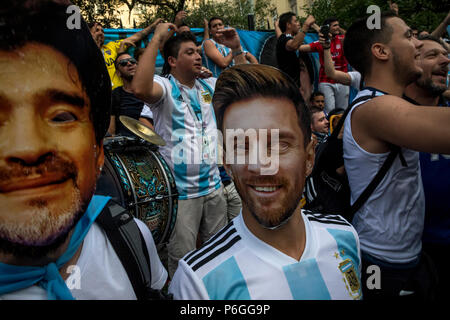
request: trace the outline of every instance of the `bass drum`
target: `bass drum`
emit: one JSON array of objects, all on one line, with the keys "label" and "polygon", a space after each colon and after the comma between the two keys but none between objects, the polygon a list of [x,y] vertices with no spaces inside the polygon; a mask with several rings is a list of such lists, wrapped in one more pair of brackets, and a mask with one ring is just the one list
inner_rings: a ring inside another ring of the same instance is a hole
[{"label": "bass drum", "polygon": [[131,214],[145,223],[151,231],[155,243],[158,247],[168,241],[175,225],[177,212],[178,196],[174,177],[167,164],[158,151],[156,146],[141,139],[122,136],[122,137],[104,138],[105,163],[97,184],[96,194],[110,196],[118,203],[129,210]]}]

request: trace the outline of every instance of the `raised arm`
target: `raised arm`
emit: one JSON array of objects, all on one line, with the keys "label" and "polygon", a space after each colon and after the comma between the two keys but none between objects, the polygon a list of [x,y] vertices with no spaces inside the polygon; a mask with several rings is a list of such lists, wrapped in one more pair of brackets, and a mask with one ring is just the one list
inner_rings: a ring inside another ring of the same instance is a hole
[{"label": "raised arm", "polygon": [[208,20],[206,19],[204,19],[204,28],[203,41],[207,40],[208,38],[209,40],[209,27]]},{"label": "raised arm", "polygon": [[150,25],[144,29],[140,31],[125,39],[126,40],[127,40],[136,44],[140,41],[144,39],[153,31],[154,31],[156,27],[162,20],[161,18],[158,18]]},{"label": "raised arm", "polygon": [[156,28],[154,35],[141,57],[134,77],[132,81],[132,89],[135,96],[147,103],[152,104],[158,101],[162,97],[163,91],[162,87],[158,84],[154,82],[153,78],[155,73],[155,67],[158,50],[160,43],[166,39],[167,34],[171,32],[171,30],[176,29],[175,25],[171,23],[160,23]]},{"label": "raised arm", "polygon": [[[180,27],[187,15],[185,11],[179,11],[176,15],[174,21],[175,26],[178,28]],[[175,30],[173,28],[165,37],[160,43],[159,48],[159,50],[162,56],[164,56],[163,48],[166,41],[175,34]]]},{"label": "raised arm", "polygon": [[220,39],[220,43],[226,46],[231,49],[231,53],[228,55],[231,55],[231,59],[234,59],[234,64],[240,64],[247,63],[247,60],[242,49],[239,36],[237,32],[234,28],[224,28],[226,29],[221,29],[217,31]]},{"label": "raised arm", "polygon": [[342,84],[347,85],[351,85],[351,76],[347,72],[343,72],[335,69],[330,50],[330,43],[325,40],[322,36],[322,34],[319,34],[319,41],[324,49],[323,53],[324,63],[324,69],[326,76]]},{"label": "raised arm", "polygon": [[279,27],[279,19],[277,19],[274,23],[274,27],[277,40],[280,36],[281,36],[282,32],[280,28]]},{"label": "raised arm", "polygon": [[416,106],[398,97],[390,95],[385,95],[374,99],[355,109],[352,114],[352,129],[353,135],[360,146],[369,152],[378,153],[387,152],[389,144],[395,145],[418,151],[434,153],[450,154],[450,108],[446,108],[431,106]]},{"label": "raised arm", "polygon": [[223,56],[220,51],[219,51],[211,40],[205,40],[203,45],[205,53],[216,65],[223,69],[229,66],[233,59],[232,52],[230,52],[227,56]]},{"label": "raised arm", "polygon": [[443,21],[431,34],[433,36],[440,38],[445,32],[447,27],[450,23],[450,12],[449,12],[446,17]]},{"label": "raised arm", "polygon": [[306,33],[309,29],[311,25],[315,23],[315,18],[311,15],[309,15],[305,21],[301,29],[294,38],[286,42],[286,50],[291,51],[299,50],[302,45],[303,42],[306,35]]}]

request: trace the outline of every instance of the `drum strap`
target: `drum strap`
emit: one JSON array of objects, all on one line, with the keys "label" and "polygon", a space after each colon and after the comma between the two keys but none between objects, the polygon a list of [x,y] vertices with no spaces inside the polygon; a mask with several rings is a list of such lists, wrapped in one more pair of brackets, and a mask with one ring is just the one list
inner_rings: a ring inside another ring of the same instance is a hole
[{"label": "drum strap", "polygon": [[132,215],[124,208],[111,200],[105,207],[96,220],[96,221],[104,230],[107,236],[126,271],[138,300],[154,300],[167,299],[160,291],[151,288],[151,272],[149,255],[145,241]]}]

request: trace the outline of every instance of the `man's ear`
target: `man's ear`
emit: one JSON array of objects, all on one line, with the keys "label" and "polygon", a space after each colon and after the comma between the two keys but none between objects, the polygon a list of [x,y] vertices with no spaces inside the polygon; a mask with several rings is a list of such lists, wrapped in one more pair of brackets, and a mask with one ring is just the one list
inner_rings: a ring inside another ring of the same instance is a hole
[{"label": "man's ear", "polygon": [[315,156],[315,148],[317,143],[317,139],[313,134],[313,137],[306,147],[305,158],[306,156],[305,162],[306,168],[305,177],[309,176],[312,172],[314,166]]},{"label": "man's ear", "polygon": [[391,51],[389,47],[388,48],[385,44],[379,43],[374,43],[371,48],[372,55],[376,57],[378,60],[387,61],[391,55]]},{"label": "man's ear", "polygon": [[176,62],[176,58],[172,56],[169,56],[167,59],[168,62],[170,67],[172,68],[175,67]]}]

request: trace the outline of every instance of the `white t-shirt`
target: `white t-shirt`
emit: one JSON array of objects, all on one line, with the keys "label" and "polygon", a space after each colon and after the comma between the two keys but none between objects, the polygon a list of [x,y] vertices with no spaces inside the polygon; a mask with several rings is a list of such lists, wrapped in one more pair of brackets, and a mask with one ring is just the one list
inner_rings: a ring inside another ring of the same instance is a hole
[{"label": "white t-shirt", "polygon": [[[84,240],[81,253],[76,265],[66,282],[74,298],[80,300],[135,300],[136,298],[132,285],[129,280],[126,272],[105,233],[100,226],[94,222]],[[167,277],[167,273],[159,258],[150,230],[142,221],[135,219],[145,240],[149,254],[152,274],[152,288],[157,289],[161,289],[165,284]],[[47,294],[45,290],[37,285],[0,296],[0,300],[47,300]]]},{"label": "white t-shirt", "polygon": [[359,91],[360,90],[361,78],[361,74],[357,71],[349,71],[348,74],[349,74],[351,78],[351,82],[350,85]]},{"label": "white t-shirt", "polygon": [[174,294],[174,299],[249,300],[267,299],[282,300],[293,300],[361,299],[360,274],[360,256],[358,235],[351,225],[340,216],[315,214],[303,210],[302,215],[306,231],[306,242],[303,254],[299,262],[259,239],[248,230],[241,214],[209,240],[203,247],[188,254],[181,260],[168,291]]},{"label": "white t-shirt", "polygon": [[141,115],[139,116],[143,117],[148,118],[153,120],[153,113],[150,108],[145,102],[142,110],[141,113]]},{"label": "white t-shirt", "polygon": [[[401,264],[413,262],[418,258],[421,251],[421,241],[424,224],[425,206],[425,201],[419,161],[419,152],[404,148],[400,149],[408,166],[403,166],[398,155],[384,177],[368,199],[355,214],[352,222],[359,235],[362,251],[384,261]],[[344,123],[343,146],[343,157],[351,191],[351,203],[353,204],[377,174],[390,152],[382,153],[371,153],[363,149],[356,141],[353,136],[351,123],[352,112],[370,100],[366,100],[355,105],[347,116]],[[374,94],[379,97],[385,93],[371,88],[364,88],[355,98]]]}]

